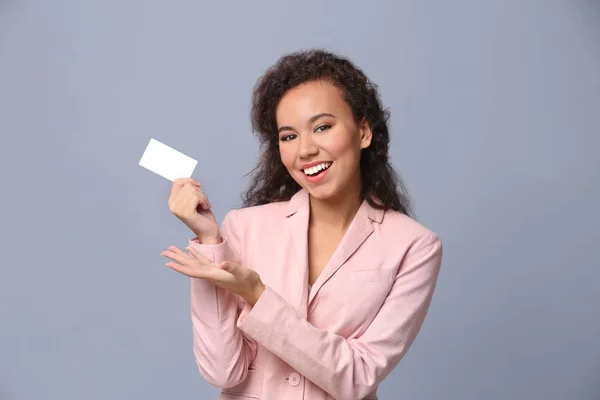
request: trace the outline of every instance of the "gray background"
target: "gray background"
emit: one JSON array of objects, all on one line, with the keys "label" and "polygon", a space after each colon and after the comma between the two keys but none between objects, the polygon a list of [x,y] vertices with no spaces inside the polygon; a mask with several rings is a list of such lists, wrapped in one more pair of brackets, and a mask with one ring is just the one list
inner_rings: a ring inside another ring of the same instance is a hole
[{"label": "gray background", "polygon": [[239,200],[259,152],[250,128],[248,115],[251,87],[262,72],[285,52],[320,46],[350,57],[380,86],[384,102],[392,110],[392,159],[413,194],[419,220],[444,238],[445,257],[436,294],[424,327],[408,355],[381,386],[381,399],[600,399],[600,273],[597,249],[600,195],[600,1],[404,1],[400,2],[296,1],[210,2],[190,1],[0,1],[0,169],[2,176],[0,294],[0,399],[211,399],[219,393],[202,379],[193,360],[188,279],[166,268],[159,252],[170,245],[184,246],[191,232],[167,210],[170,182],[136,165],[151,136],[199,160],[194,176],[204,184],[219,221]]}]

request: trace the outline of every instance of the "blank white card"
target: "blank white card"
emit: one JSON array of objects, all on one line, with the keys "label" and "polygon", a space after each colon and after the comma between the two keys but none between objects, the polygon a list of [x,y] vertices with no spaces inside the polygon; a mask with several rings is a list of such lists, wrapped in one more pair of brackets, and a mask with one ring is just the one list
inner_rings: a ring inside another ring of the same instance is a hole
[{"label": "blank white card", "polygon": [[186,155],[152,138],[151,138],[139,162],[139,165],[173,182],[176,178],[187,178],[191,176],[197,164],[197,161]]}]

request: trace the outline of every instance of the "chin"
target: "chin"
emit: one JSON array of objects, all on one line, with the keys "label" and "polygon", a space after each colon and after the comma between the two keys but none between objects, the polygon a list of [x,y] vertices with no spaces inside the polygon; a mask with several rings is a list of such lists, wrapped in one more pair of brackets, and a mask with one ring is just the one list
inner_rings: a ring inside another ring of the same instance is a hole
[{"label": "chin", "polygon": [[312,184],[306,180],[304,174],[291,174],[295,181],[316,200],[320,200],[324,201],[332,199],[338,196],[341,191],[340,189],[345,185],[340,185],[340,182],[335,180],[331,180],[325,183],[317,184]]},{"label": "chin", "polygon": [[314,198],[318,200],[326,200],[334,198],[338,192],[335,188],[330,185],[321,185],[317,186],[304,186],[304,189]]}]

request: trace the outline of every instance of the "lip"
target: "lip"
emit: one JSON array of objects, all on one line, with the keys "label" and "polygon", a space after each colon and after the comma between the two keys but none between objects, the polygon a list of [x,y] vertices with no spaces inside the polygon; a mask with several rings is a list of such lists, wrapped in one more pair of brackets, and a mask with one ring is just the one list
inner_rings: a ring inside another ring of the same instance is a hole
[{"label": "lip", "polygon": [[332,163],[332,161],[317,161],[315,162],[303,165],[301,168],[303,170],[310,168],[314,166],[319,165],[323,163]]},{"label": "lip", "polygon": [[314,185],[323,183],[323,182],[327,177],[332,167],[330,167],[316,176],[310,176],[303,173],[304,177],[309,183]]}]

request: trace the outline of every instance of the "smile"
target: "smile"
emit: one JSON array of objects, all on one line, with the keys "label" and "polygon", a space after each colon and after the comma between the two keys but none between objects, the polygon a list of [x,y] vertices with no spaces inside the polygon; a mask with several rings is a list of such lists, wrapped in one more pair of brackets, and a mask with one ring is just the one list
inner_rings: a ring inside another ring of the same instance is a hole
[{"label": "smile", "polygon": [[315,176],[328,169],[333,163],[331,162],[325,162],[318,165],[303,170],[304,173],[308,176]]}]

